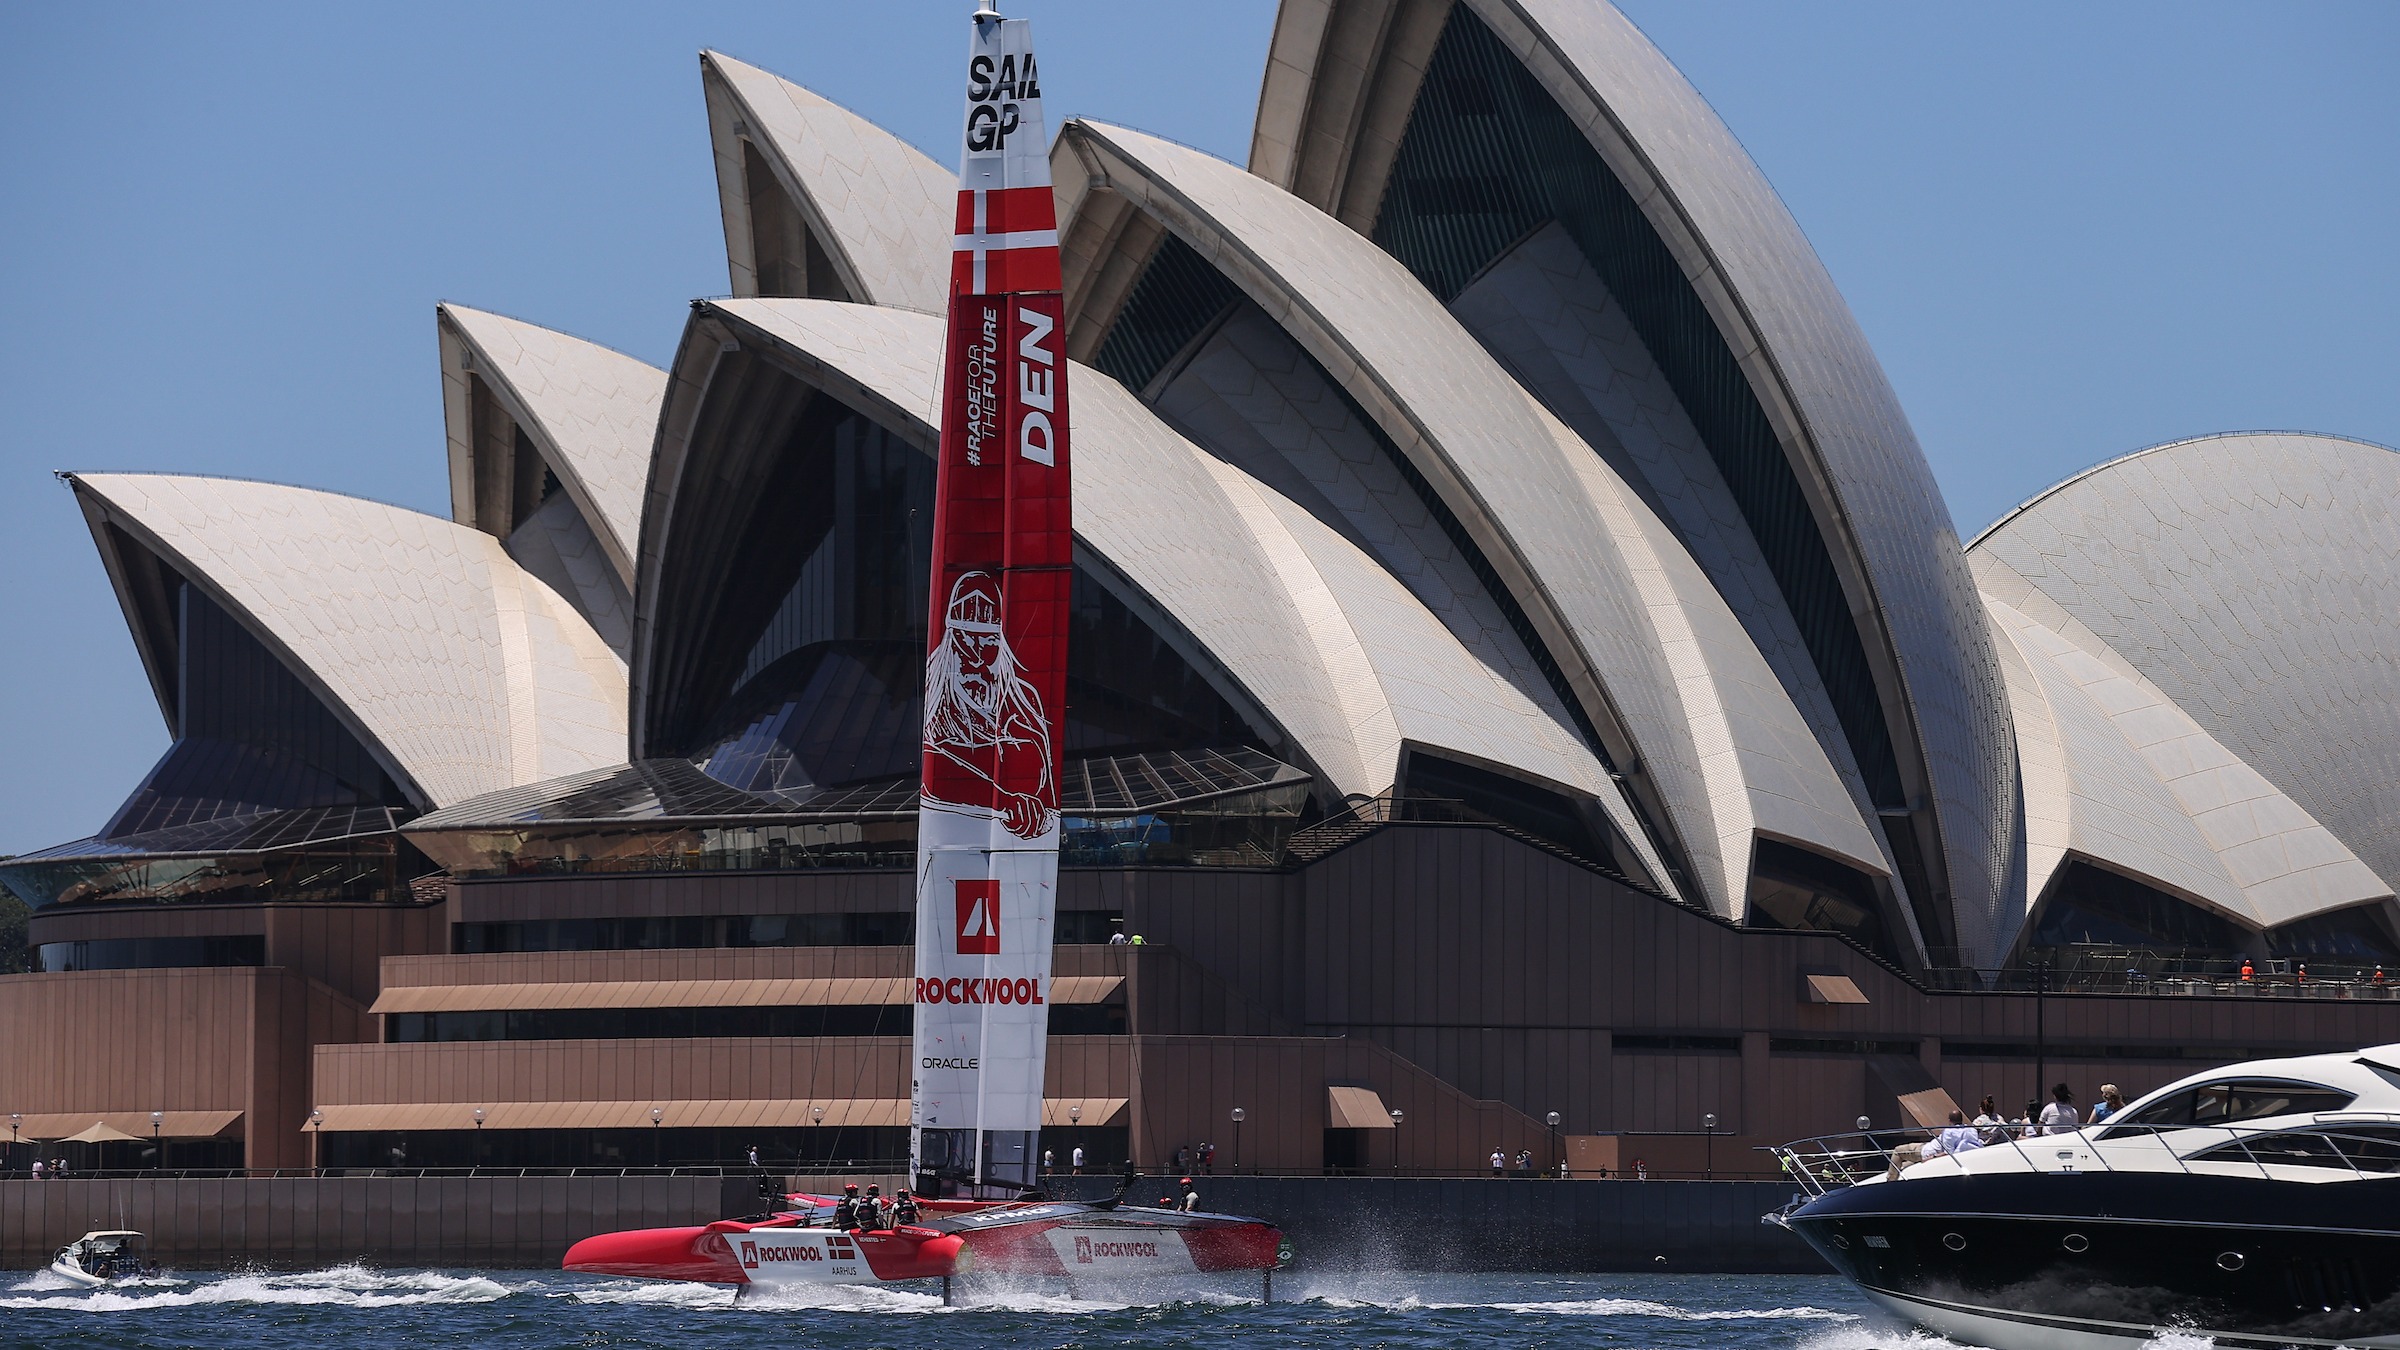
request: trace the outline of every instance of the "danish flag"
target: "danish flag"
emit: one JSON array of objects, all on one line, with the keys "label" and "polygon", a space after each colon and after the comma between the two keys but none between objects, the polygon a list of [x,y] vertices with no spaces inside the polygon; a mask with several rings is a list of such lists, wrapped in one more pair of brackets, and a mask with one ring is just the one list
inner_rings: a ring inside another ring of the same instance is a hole
[{"label": "danish flag", "polygon": [[1054,193],[1046,181],[1041,186],[960,190],[957,195],[952,282],[954,293],[981,295],[1001,293],[1058,291],[1062,285]]},{"label": "danish flag", "polygon": [[991,879],[955,881],[957,925],[957,953],[963,955],[997,955],[1001,952],[998,910],[999,881]]}]

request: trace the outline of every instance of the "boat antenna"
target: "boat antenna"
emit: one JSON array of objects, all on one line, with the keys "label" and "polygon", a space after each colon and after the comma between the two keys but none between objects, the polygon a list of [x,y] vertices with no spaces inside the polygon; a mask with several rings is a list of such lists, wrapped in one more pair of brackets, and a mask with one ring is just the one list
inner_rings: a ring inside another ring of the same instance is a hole
[{"label": "boat antenna", "polygon": [[971,17],[977,23],[999,21],[1002,17],[989,0],[981,0],[976,10]]}]

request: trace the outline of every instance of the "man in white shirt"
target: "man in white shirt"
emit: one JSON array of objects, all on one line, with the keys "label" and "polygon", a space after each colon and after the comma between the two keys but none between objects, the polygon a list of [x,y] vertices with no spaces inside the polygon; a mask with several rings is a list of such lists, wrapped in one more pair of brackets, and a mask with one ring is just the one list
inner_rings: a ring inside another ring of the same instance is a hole
[{"label": "man in white shirt", "polygon": [[2053,1089],[2053,1101],[2042,1108],[2039,1123],[2043,1134],[2064,1134],[2076,1132],[2080,1127],[2080,1119],[2071,1090],[2066,1083],[2059,1083]]},{"label": "man in white shirt", "polygon": [[1944,1156],[1954,1157],[1984,1146],[1980,1132],[1966,1124],[1963,1111],[1954,1110],[1949,1113],[1949,1125],[1923,1147],[1922,1157],[1927,1160]]},{"label": "man in white shirt", "polygon": [[1085,1159],[1085,1149],[1079,1144],[1074,1147],[1071,1152],[1071,1166],[1074,1175],[1082,1175]]}]

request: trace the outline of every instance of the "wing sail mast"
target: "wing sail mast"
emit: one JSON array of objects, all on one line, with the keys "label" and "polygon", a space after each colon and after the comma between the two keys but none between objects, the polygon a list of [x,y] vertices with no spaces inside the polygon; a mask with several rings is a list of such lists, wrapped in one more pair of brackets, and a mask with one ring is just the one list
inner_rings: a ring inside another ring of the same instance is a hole
[{"label": "wing sail mast", "polygon": [[1046,132],[1028,20],[1004,20],[987,5],[972,18],[946,350],[926,677],[918,864],[911,1142],[918,1188],[930,1194],[1009,1194],[1035,1183],[1045,1061],[1058,843],[1058,790],[1072,556],[1061,274]]}]

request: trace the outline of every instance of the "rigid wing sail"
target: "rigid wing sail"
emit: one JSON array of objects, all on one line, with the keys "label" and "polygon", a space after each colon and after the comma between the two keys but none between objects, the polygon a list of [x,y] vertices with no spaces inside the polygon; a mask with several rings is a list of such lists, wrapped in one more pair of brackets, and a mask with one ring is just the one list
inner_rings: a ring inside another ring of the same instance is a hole
[{"label": "rigid wing sail", "polygon": [[977,11],[969,59],[951,282],[935,516],[919,820],[911,1143],[918,1188],[929,1195],[1013,1196],[1036,1183],[1057,873],[1059,780],[1072,554],[1061,270],[1039,75],[1027,20],[1004,20],[988,8]]}]

